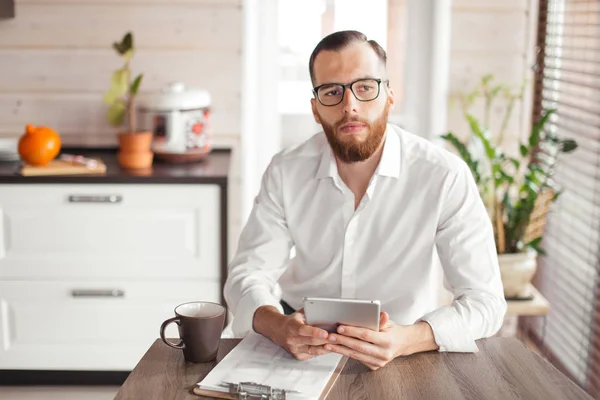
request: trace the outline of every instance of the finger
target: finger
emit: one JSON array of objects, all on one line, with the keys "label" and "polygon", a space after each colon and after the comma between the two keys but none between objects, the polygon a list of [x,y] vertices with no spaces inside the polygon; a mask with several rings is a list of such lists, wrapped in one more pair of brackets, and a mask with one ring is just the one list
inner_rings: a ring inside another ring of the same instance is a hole
[{"label": "finger", "polygon": [[381,332],[374,331],[369,329],[349,326],[345,325],[338,327],[337,332],[342,335],[348,337],[352,337],[360,340],[371,343],[381,346],[387,345],[387,336],[382,334]]},{"label": "finger", "polygon": [[329,336],[328,332],[322,329],[310,326],[310,325],[303,324],[298,326],[296,333],[301,336],[308,337],[316,338],[325,339]]},{"label": "finger", "polygon": [[303,312],[298,312],[297,310],[292,316],[292,318],[304,324],[306,324],[306,320],[305,315]]},{"label": "finger", "polygon": [[321,346],[329,342],[327,338],[318,338],[302,336],[297,336],[296,339],[297,343],[303,345],[317,346]]},{"label": "finger", "polygon": [[389,321],[389,316],[387,312],[381,312],[380,315],[380,319],[379,330],[384,329]]},{"label": "finger", "polygon": [[349,337],[342,335],[330,335],[329,339],[329,343],[343,346],[351,349],[357,352],[369,355],[379,359],[383,359],[384,360],[388,358],[386,349],[365,341]]},{"label": "finger", "polygon": [[370,355],[358,352],[355,350],[341,345],[325,344],[325,349],[339,354],[347,356],[363,363],[371,368],[371,366],[378,367],[385,365],[385,362]]},{"label": "finger", "polygon": [[324,348],[326,347],[323,346],[312,346],[311,353],[312,355],[319,356],[331,353],[331,352]]}]

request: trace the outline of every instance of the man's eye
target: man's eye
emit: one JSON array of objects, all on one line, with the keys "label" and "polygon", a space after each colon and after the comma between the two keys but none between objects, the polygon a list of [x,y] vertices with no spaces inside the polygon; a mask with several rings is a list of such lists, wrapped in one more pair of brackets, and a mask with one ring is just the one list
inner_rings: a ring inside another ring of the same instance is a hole
[{"label": "man's eye", "polygon": [[339,89],[333,89],[325,92],[325,96],[339,96],[341,93]]},{"label": "man's eye", "polygon": [[368,92],[375,89],[374,88],[372,85],[362,85],[359,87],[359,91],[364,92]]}]

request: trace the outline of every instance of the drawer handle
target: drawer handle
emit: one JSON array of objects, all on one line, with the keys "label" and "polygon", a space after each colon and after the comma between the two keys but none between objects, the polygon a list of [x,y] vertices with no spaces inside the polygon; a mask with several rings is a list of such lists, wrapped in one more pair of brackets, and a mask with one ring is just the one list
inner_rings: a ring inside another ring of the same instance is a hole
[{"label": "drawer handle", "polygon": [[103,297],[103,298],[107,297],[111,298],[124,297],[125,294],[123,290],[117,289],[109,289],[105,290],[99,289],[75,289],[71,291],[71,296],[76,298],[81,297]]},{"label": "drawer handle", "polygon": [[118,195],[70,195],[67,200],[71,203],[109,203],[114,204],[122,202],[124,196]]}]

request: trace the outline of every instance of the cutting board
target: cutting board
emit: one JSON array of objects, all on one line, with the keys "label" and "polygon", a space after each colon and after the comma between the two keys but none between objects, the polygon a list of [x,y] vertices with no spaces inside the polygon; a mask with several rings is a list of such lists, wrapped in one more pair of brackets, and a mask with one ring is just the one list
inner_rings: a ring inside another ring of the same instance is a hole
[{"label": "cutting board", "polygon": [[99,163],[93,168],[88,168],[87,166],[66,161],[56,159],[43,166],[38,167],[26,164],[23,164],[21,171],[21,175],[26,176],[62,175],[71,175],[92,174],[97,175],[106,173],[106,166],[100,159],[96,159]]}]

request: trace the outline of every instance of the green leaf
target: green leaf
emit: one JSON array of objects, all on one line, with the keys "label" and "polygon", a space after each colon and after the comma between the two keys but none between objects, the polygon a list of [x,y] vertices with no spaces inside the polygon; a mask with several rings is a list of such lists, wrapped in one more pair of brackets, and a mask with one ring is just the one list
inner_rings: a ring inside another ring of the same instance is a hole
[{"label": "green leaf", "polygon": [[129,83],[129,71],[126,67],[121,69],[117,70],[113,73],[111,80],[111,88],[121,95],[125,94],[127,91]]},{"label": "green leaf", "polygon": [[561,143],[561,151],[565,153],[569,153],[575,150],[578,146],[575,140],[567,139],[568,140],[563,140]]},{"label": "green leaf", "polygon": [[506,159],[514,166],[515,170],[519,170],[520,166],[520,161],[511,157],[511,158]]},{"label": "green leaf", "polygon": [[488,75],[484,75],[481,80],[481,84],[484,86],[486,85],[493,80],[494,77],[493,74],[486,74]]},{"label": "green leaf", "polygon": [[130,88],[130,94],[134,97],[137,93],[143,77],[143,74],[141,74],[137,76],[133,82]]},{"label": "green leaf", "polygon": [[543,238],[541,237],[540,237],[533,239],[533,240],[525,245],[527,247],[529,247],[533,249],[541,255],[546,255],[546,253],[540,246],[541,243]]},{"label": "green leaf", "polygon": [[111,81],[111,85],[108,91],[104,94],[103,101],[106,105],[111,105],[118,101],[122,96],[126,94],[128,85],[129,77],[129,71],[126,69],[119,69],[112,74]]},{"label": "green leaf", "polygon": [[496,152],[494,148],[489,140],[485,135],[479,123],[475,117],[471,114],[467,114],[466,117],[468,121],[472,131],[478,139],[482,142],[487,158],[492,162],[496,156]]},{"label": "green leaf", "polygon": [[469,167],[474,177],[476,182],[479,182],[481,178],[478,171],[478,161],[474,160],[473,159],[465,144],[460,141],[453,133],[450,132],[441,136],[441,138],[451,143],[458,152],[460,156],[465,162]]},{"label": "green leaf", "polygon": [[124,55],[129,51],[133,49],[133,38],[132,34],[129,32],[122,38],[121,42],[117,42],[113,43],[113,47],[120,55]]},{"label": "green leaf", "polygon": [[529,148],[532,149],[536,148],[539,144],[541,132],[542,132],[545,125],[551,116],[557,110],[553,109],[545,111],[539,121],[535,123],[532,129],[529,139]]},{"label": "green leaf", "polygon": [[522,144],[520,146],[520,153],[522,157],[526,157],[529,152],[529,151],[528,147]]},{"label": "green leaf", "polygon": [[108,122],[114,126],[119,126],[123,123],[126,112],[126,108],[123,102],[114,102],[107,112],[107,118]]},{"label": "green leaf", "polygon": [[103,98],[103,103],[107,105],[111,105],[120,98],[120,94],[111,87],[104,95]]},{"label": "green leaf", "polygon": [[558,200],[558,198],[562,195],[563,191],[561,190],[556,190],[554,195],[551,201],[553,202],[557,200]]}]

